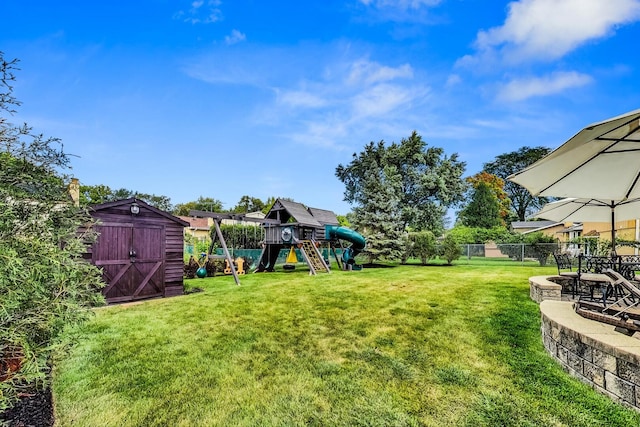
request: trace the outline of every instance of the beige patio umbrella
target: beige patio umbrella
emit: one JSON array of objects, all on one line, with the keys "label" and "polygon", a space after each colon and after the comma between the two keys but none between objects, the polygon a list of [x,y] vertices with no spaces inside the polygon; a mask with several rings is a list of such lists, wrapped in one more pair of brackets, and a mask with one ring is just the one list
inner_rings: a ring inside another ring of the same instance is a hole
[{"label": "beige patio umbrella", "polygon": [[562,145],[532,165],[506,178],[523,186],[534,196],[593,198],[604,201],[633,199],[640,198],[640,109],[638,109],[586,127]]},{"label": "beige patio umbrella", "polygon": [[545,204],[542,209],[533,215],[533,217],[551,220],[559,222],[607,222],[611,221],[612,239],[612,248],[615,248],[615,224],[616,220],[626,220],[635,219],[640,217],[640,198],[623,200],[625,201],[603,200],[588,198],[567,198]]}]

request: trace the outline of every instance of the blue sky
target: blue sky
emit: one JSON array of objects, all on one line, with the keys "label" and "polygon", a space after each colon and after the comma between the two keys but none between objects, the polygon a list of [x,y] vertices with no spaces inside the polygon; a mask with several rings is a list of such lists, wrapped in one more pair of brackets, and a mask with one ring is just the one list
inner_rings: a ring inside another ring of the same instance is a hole
[{"label": "blue sky", "polygon": [[7,59],[20,59],[14,95],[23,103],[12,122],[27,122],[40,133],[61,138],[66,152],[72,154],[72,173],[88,186],[99,184],[168,196],[174,204],[196,200],[199,196],[214,197],[231,209],[244,194],[263,199],[279,195],[345,215],[351,207],[342,200],[344,188],[334,175],[337,164],[345,164],[370,141],[398,142],[416,130],[430,146],[442,147],[447,155],[457,154],[467,165],[466,176],[480,172],[484,163],[526,145],[555,148],[590,123],[640,108],[640,0],[523,0],[510,2],[475,0],[219,0],[53,1],[1,0],[0,49]]}]

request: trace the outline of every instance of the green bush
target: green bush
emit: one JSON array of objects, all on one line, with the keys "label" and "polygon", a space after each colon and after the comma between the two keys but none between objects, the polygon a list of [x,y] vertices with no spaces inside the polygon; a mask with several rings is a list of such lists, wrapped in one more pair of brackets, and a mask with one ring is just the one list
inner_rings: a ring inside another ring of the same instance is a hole
[{"label": "green bush", "polygon": [[[512,259],[521,261],[523,256],[527,258],[536,258],[541,266],[545,266],[550,255],[559,250],[559,244],[557,239],[551,236],[547,236],[540,232],[535,232],[523,235],[514,233],[508,241],[498,245],[498,247],[503,254],[507,255]],[[523,252],[523,246],[524,244],[524,255]]]},{"label": "green bush", "polygon": [[422,264],[425,265],[430,259],[434,258],[437,254],[436,238],[431,231],[423,231],[419,232],[409,234],[412,244],[412,255],[415,257],[420,259]]},{"label": "green bush", "polygon": [[[28,126],[16,128],[0,116],[0,396],[0,412],[14,403],[20,393],[48,386],[51,363],[57,354],[70,343],[63,337],[67,326],[83,321],[90,313],[87,308],[105,302],[99,290],[102,285],[100,270],[83,260],[87,244],[94,241],[95,235],[91,228],[93,221],[87,212],[72,203],[67,190],[67,177],[56,172],[68,166],[68,157],[56,146],[57,140],[34,136]],[[5,62],[0,51],[0,111],[11,111],[11,105],[18,105],[11,95],[12,89],[7,82],[12,81],[12,63]]]},{"label": "green bush", "polygon": [[444,239],[441,246],[441,255],[447,262],[447,264],[451,265],[453,261],[459,259],[462,253],[461,247],[453,236],[447,235]]},{"label": "green bush", "polygon": [[[10,405],[22,388],[46,384],[51,358],[63,344],[62,334],[66,325],[82,321],[89,313],[83,308],[102,303],[100,271],[82,258],[87,245],[93,238],[91,230],[78,234],[79,227],[92,221],[88,215],[64,200],[66,187],[61,180],[40,167],[36,167],[7,153],[0,153],[0,160],[0,249],[0,299],[2,303],[0,314],[0,352],[4,360],[17,351],[22,358],[19,371],[0,373],[8,378],[0,384],[0,410]],[[27,194],[9,181],[16,173],[19,177],[19,182],[28,188],[30,182],[40,182]],[[42,194],[41,190],[52,191],[48,194]]]}]

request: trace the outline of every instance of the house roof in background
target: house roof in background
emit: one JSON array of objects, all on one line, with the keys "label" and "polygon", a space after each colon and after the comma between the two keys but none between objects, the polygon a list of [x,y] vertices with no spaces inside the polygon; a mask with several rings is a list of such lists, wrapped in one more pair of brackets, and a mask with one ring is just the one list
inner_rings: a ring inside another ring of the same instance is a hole
[{"label": "house roof in background", "polygon": [[185,216],[177,216],[181,219],[189,223],[189,228],[195,229],[198,230],[209,230],[210,226],[209,225],[209,220],[208,218],[204,218]]},{"label": "house roof in background", "polygon": [[565,233],[576,231],[581,231],[583,230],[583,226],[580,222],[580,224],[576,224],[566,228],[562,230],[559,231]]},{"label": "house roof in background", "polygon": [[524,229],[522,228],[530,229],[547,228],[550,226],[560,224],[554,221],[516,221],[511,223],[511,227],[514,229]]}]

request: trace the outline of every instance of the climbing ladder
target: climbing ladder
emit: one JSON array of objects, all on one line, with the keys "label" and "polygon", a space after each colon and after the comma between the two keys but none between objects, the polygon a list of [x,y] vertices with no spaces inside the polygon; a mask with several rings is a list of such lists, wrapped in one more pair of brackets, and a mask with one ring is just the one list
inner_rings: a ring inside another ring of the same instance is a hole
[{"label": "climbing ladder", "polygon": [[310,271],[310,275],[315,275],[319,271],[324,271],[328,273],[330,272],[330,268],[325,262],[318,249],[316,246],[314,241],[310,240],[303,240],[300,250],[305,260],[309,267]]}]

